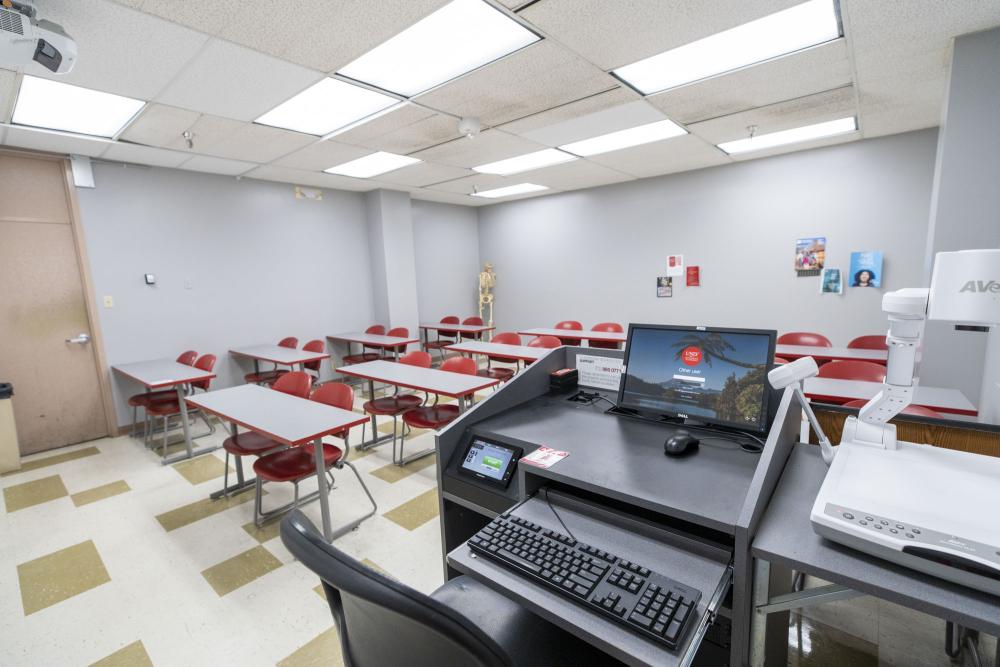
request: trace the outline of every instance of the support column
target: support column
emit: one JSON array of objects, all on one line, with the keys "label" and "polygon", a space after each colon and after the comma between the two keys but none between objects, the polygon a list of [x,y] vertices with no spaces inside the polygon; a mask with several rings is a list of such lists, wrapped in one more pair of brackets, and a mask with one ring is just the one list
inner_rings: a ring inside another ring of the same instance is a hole
[{"label": "support column", "polygon": [[418,337],[417,291],[411,206],[409,194],[405,192],[386,190],[377,190],[366,193],[365,198],[372,276],[373,310],[376,320],[390,327],[407,326],[412,337]]}]

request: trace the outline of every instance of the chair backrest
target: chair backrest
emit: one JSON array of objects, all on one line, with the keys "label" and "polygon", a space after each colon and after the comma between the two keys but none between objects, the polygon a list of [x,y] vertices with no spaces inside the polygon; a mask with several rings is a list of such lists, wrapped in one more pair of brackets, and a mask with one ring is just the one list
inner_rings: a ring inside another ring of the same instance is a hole
[{"label": "chair backrest", "polygon": [[789,360],[781,357],[775,356],[773,359],[773,364],[776,365],[782,365],[790,363]]},{"label": "chair backrest", "polygon": [[797,345],[823,347],[832,347],[831,341],[823,335],[809,332],[792,332],[783,334],[777,338],[777,344]]},{"label": "chair backrest", "polygon": [[478,371],[478,367],[475,361],[467,357],[453,357],[444,361],[439,368],[440,370],[471,375],[476,375]]},{"label": "chair backrest", "polygon": [[[459,333],[455,330],[450,330],[438,329],[437,334],[438,338],[444,337],[451,338],[456,338]],[[459,324],[461,319],[457,316],[446,316],[441,318],[440,323],[443,324]]]},{"label": "chair backrest", "polygon": [[293,371],[281,375],[274,383],[271,387],[273,390],[288,394],[302,398],[308,398],[312,385],[312,377],[306,373],[301,371]]},{"label": "chair backrest", "polygon": [[[943,415],[927,407],[916,405],[909,405],[902,410],[902,414],[907,415],[928,417],[938,419],[944,419]],[[856,399],[843,404],[843,407],[856,408],[864,407],[868,401],[864,399]]]},{"label": "chair backrest", "polygon": [[417,350],[419,351],[411,351],[399,359],[399,363],[425,368],[430,368],[432,364],[432,358],[430,354],[426,352]]},{"label": "chair backrest", "polygon": [[351,386],[340,382],[328,382],[316,388],[310,396],[310,400],[316,401],[322,403],[348,411],[352,410],[354,405],[354,391]]},{"label": "chair backrest", "polygon": [[278,346],[283,347],[294,349],[298,348],[298,339],[295,337],[287,337],[278,342]]},{"label": "chair backrest", "polygon": [[[478,316],[470,316],[461,321],[463,325],[483,326],[484,322],[482,318]],[[482,337],[482,333],[467,332],[463,332],[459,335],[464,339],[474,339],[478,340]]]},{"label": "chair backrest", "polygon": [[555,348],[559,347],[563,344],[560,339],[553,336],[539,336],[528,342],[528,347]]},{"label": "chair backrest", "polygon": [[195,363],[198,357],[198,353],[192,349],[187,351],[183,352],[176,358],[176,362],[179,363],[191,366]]},{"label": "chair backrest", "polygon": [[[200,370],[211,372],[214,368],[217,358],[215,354],[203,354],[193,363],[194,367]],[[207,391],[211,383],[211,378],[203,380],[199,380],[191,383],[193,387]]]},{"label": "chair backrest", "polygon": [[[582,323],[578,321],[560,321],[555,326],[556,329],[572,331],[578,331],[583,329]],[[559,339],[563,345],[579,345],[583,339],[579,337],[559,337]]]},{"label": "chair backrest", "polygon": [[[389,330],[386,335],[395,337],[406,338],[410,336],[408,328],[404,327],[397,327]],[[407,345],[398,345],[386,349],[386,351],[395,351],[400,353],[405,352]]]},{"label": "chair backrest", "polygon": [[485,667],[508,667],[512,660],[493,638],[462,615],[424,594],[367,567],[323,540],[313,525],[300,510],[294,510],[281,521],[280,533],[282,541],[294,557],[321,579],[326,596],[340,639],[345,662],[353,667],[373,667],[387,665],[475,665]]},{"label": "chair backrest", "polygon": [[368,327],[365,331],[365,333],[379,335],[385,335],[386,330],[383,325],[376,324]]},{"label": "chair backrest", "polygon": [[[314,339],[305,344],[302,349],[308,352],[325,352],[326,348],[326,344],[324,340],[318,339]],[[305,362],[303,365],[306,369],[319,372],[321,365],[321,361],[317,360],[318,361]]]},{"label": "chair backrest", "polygon": [[819,367],[818,377],[825,378],[856,380],[875,382],[883,382],[886,376],[886,367],[879,364],[867,361],[847,360],[831,361]]},{"label": "chair backrest", "polygon": [[497,334],[492,338],[491,342],[499,344],[517,345],[521,345],[521,338],[516,332],[503,332],[498,334]]},{"label": "chair backrest", "polygon": [[866,335],[855,338],[848,343],[847,347],[853,349],[863,349],[884,350],[888,349],[885,335]]},{"label": "chair backrest", "polygon": [[[595,331],[605,332],[624,333],[623,325],[613,322],[603,322],[593,326],[592,330]],[[588,342],[590,347],[605,349],[621,349],[621,343],[614,341],[606,341],[590,339]]]}]

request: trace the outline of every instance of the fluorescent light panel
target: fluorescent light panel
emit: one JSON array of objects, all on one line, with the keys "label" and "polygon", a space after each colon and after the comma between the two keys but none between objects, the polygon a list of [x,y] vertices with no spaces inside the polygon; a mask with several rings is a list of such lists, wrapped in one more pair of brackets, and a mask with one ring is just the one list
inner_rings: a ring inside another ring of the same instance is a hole
[{"label": "fluorescent light panel", "polygon": [[131,120],[145,105],[144,101],[89,89],[60,82],[24,75],[11,121],[15,124],[108,138],[112,137],[128,124]]},{"label": "fluorescent light panel", "polygon": [[811,0],[804,3],[614,70],[614,74],[644,94],[651,94],[758,63],[826,42],[840,37],[840,29],[836,13],[835,0]]},{"label": "fluorescent light panel", "polygon": [[854,116],[757,136],[718,144],[717,146],[728,154],[737,154],[760,150],[796,143],[854,132],[858,127]]},{"label": "fluorescent light panel", "polygon": [[396,98],[339,80],[331,78],[325,78],[257,118],[255,122],[312,135],[323,136],[379,113],[401,102]]},{"label": "fluorescent light panel", "polygon": [[507,55],[540,39],[536,34],[481,0],[454,0],[339,70],[339,74],[409,98]]},{"label": "fluorescent light panel", "polygon": [[540,191],[550,189],[546,186],[529,183],[521,183],[515,185],[477,192],[472,193],[472,196],[488,198],[497,198]]},{"label": "fluorescent light panel", "polygon": [[555,148],[542,150],[478,166],[472,167],[474,171],[491,174],[508,175],[574,160],[578,158]]},{"label": "fluorescent light panel", "polygon": [[361,178],[369,178],[407,166],[418,163],[423,161],[415,158],[381,151],[323,170],[328,173]]},{"label": "fluorescent light panel", "polygon": [[590,156],[670,138],[687,134],[686,130],[669,120],[663,120],[634,127],[559,146],[561,150],[581,156]]}]

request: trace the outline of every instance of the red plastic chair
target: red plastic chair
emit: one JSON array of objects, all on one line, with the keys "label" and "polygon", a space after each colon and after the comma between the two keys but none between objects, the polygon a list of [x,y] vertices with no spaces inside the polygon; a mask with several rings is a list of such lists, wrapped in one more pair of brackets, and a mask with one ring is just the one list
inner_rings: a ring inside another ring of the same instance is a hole
[{"label": "red plastic chair", "polygon": [[[592,330],[597,331],[604,332],[625,333],[621,324],[611,322],[600,323],[595,325]],[[588,345],[594,348],[621,350],[621,343],[612,341],[608,341],[588,339]]]},{"label": "red plastic chair", "polygon": [[776,365],[782,365],[790,363],[790,361],[786,359],[781,357],[775,356],[773,359],[773,364]]},{"label": "red plastic chair", "polygon": [[[429,341],[424,344],[425,351],[438,350],[443,357],[443,347],[457,343],[458,331],[452,330],[436,330],[436,341]],[[460,318],[456,316],[446,316],[440,319],[440,324],[460,324]]]},{"label": "red plastic chair", "polygon": [[[165,396],[160,400],[150,402],[145,408],[148,416],[152,419],[160,416],[163,421],[163,434],[162,449],[164,458],[167,452],[168,430],[170,416],[181,416],[181,406],[175,391],[172,396]],[[200,370],[211,372],[218,358],[213,354],[204,354],[196,360],[194,367]],[[190,384],[192,394],[196,388],[207,392],[211,383],[211,378],[203,380],[195,381]],[[196,414],[200,416],[208,428],[210,433],[214,433],[215,427],[207,418],[205,414],[198,410],[190,409],[188,415]]]},{"label": "red plastic chair", "polygon": [[[480,326],[484,326],[484,320],[478,316],[470,316],[461,321],[463,325]],[[481,340],[483,333],[462,332],[459,336],[463,339],[476,340]]]},{"label": "red plastic chair", "polygon": [[[344,365],[348,365],[377,360],[381,355],[381,348],[370,348],[362,344],[362,350],[361,354],[347,355],[342,360]],[[377,335],[385,335],[386,328],[381,325],[372,325],[365,330],[365,333]]]},{"label": "red plastic chair", "polygon": [[[926,417],[938,419],[944,419],[943,415],[927,407],[911,404],[902,410],[901,414]],[[843,407],[856,408],[864,407],[868,401],[864,399],[856,399],[843,404]]]},{"label": "red plastic chair", "polygon": [[827,338],[821,334],[806,332],[791,332],[780,335],[777,339],[777,344],[795,345],[821,347],[833,347],[832,342]]},{"label": "red plastic chair", "polygon": [[[326,351],[326,344],[324,340],[316,339],[308,342],[302,347],[303,351],[321,353]],[[306,362],[303,365],[304,371],[311,372],[316,374],[316,380],[320,380],[321,360]]]},{"label": "red plastic chair", "polygon": [[887,350],[886,335],[866,335],[855,338],[848,343],[847,347],[851,349]]},{"label": "red plastic chair", "polygon": [[[408,338],[410,336],[408,328],[404,327],[397,327],[390,330],[386,335],[391,337]],[[385,348],[385,353],[404,354],[406,353],[407,344]]]},{"label": "red plastic chair", "polygon": [[819,368],[818,377],[825,378],[866,381],[873,382],[883,382],[886,376],[886,367],[869,361],[844,360],[828,362]]},{"label": "red plastic chair", "polygon": [[[148,392],[133,395],[127,400],[127,404],[132,408],[132,422],[130,432],[130,437],[135,437],[137,421],[137,408],[140,407],[146,408],[151,402],[157,401],[176,396],[176,390],[172,387],[171,389]],[[191,366],[194,364],[198,356],[197,352],[193,350],[189,350],[181,353],[176,359],[175,362]],[[144,417],[145,424],[144,429],[144,433],[148,434],[149,430],[148,426],[149,418],[147,413]]]},{"label": "red plastic chair", "polygon": [[[519,359],[490,354],[487,357],[487,368],[478,370],[476,375],[493,379],[498,379],[504,382],[509,381],[516,373],[519,368]],[[490,342],[499,344],[518,345],[522,345],[520,337],[517,333],[511,332],[503,332],[494,336]],[[513,363],[518,367],[514,369],[501,367],[497,368],[492,367],[492,362],[507,363]]]},{"label": "red plastic chair", "polygon": [[[435,404],[411,409],[402,414],[403,423],[412,428],[429,429],[437,430],[454,420],[460,413],[458,405],[452,404],[439,405],[436,401]],[[440,370],[450,372],[472,375],[477,375],[477,366],[475,361],[466,357],[456,357],[448,359],[441,365]],[[401,444],[398,458],[393,460],[401,466],[403,462],[403,453]]]},{"label": "red plastic chair", "polygon": [[[288,369],[279,369],[276,364],[274,369],[263,371],[257,370],[244,376],[245,382],[249,384],[270,384],[280,376],[288,372]],[[299,340],[295,337],[287,337],[280,340],[277,345],[284,348],[297,349]]]},{"label": "red plastic chair", "polygon": [[[395,395],[369,400],[362,405],[366,414],[381,416],[391,416],[393,420],[393,448],[394,454],[397,435],[397,417],[407,410],[423,405],[424,399],[414,394],[400,394],[397,386]],[[400,358],[399,363],[424,368],[430,368],[432,364],[432,358],[429,353],[422,351],[412,351]],[[362,442],[365,437],[365,429],[363,425]]]},{"label": "red plastic chair", "polygon": [[[527,345],[529,347],[537,347],[551,349],[559,347],[563,345],[562,339],[551,336],[539,336],[529,341]],[[525,366],[532,364],[534,362],[525,360]]]},{"label": "red plastic chair", "polygon": [[[578,331],[582,331],[583,327],[581,322],[577,321],[561,321],[555,325],[555,329]],[[583,338],[575,337],[559,337],[561,344],[566,345],[576,346],[581,344]]]}]

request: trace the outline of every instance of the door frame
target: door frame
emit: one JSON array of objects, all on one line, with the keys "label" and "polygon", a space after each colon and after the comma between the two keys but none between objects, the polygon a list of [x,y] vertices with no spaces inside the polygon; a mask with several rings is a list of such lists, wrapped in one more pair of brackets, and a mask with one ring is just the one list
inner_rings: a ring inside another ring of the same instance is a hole
[{"label": "door frame", "polygon": [[107,365],[102,333],[84,234],[71,164],[68,156],[25,150],[5,148],[0,148],[0,155],[12,155],[20,157],[26,157],[60,163],[62,167],[63,183],[68,205],[70,221],[77,261],[79,267],[87,315],[90,327],[91,344],[94,354],[98,380],[105,420],[107,436],[114,437],[119,434],[110,381],[110,372]]}]

